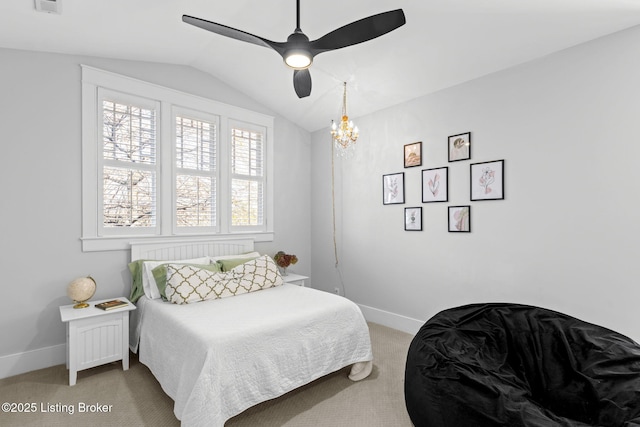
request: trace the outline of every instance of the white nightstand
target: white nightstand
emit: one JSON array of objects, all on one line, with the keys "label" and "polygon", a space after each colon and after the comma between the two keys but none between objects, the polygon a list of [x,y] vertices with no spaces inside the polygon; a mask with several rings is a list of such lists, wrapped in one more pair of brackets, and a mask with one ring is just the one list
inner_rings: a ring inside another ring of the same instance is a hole
[{"label": "white nightstand", "polygon": [[300,286],[305,287],[305,283],[308,278],[310,277],[292,273],[288,273],[286,276],[282,276],[285,283],[295,284]]},{"label": "white nightstand", "polygon": [[[69,370],[69,385],[75,385],[78,371],[119,360],[122,360],[123,370],[129,370],[129,312],[137,307],[123,297],[89,302],[91,306],[83,309],[73,309],[73,304],[59,307],[62,322],[66,323],[67,347],[66,365]],[[118,299],[129,303],[126,307],[106,311],[96,308],[95,304],[112,299]]]}]

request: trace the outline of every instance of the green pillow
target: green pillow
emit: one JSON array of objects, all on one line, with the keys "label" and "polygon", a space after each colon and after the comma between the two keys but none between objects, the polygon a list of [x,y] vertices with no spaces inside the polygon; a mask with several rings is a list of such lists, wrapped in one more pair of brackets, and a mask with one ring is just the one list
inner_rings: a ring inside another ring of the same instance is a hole
[{"label": "green pillow", "polygon": [[163,300],[167,300],[165,292],[167,279],[167,264],[182,265],[187,265],[195,267],[213,272],[221,272],[221,266],[217,262],[212,264],[182,264],[175,262],[169,262],[171,263],[162,264],[154,268],[152,272],[156,285]]},{"label": "green pillow", "polygon": [[132,285],[129,300],[134,303],[144,294],[143,281],[143,263],[149,260],[136,260],[136,261],[129,263],[128,266],[132,276]]},{"label": "green pillow", "polygon": [[259,257],[244,257],[246,258],[224,259],[220,259],[216,261],[221,265],[222,272],[226,272],[231,270],[239,265],[243,264],[249,261],[253,261]]}]

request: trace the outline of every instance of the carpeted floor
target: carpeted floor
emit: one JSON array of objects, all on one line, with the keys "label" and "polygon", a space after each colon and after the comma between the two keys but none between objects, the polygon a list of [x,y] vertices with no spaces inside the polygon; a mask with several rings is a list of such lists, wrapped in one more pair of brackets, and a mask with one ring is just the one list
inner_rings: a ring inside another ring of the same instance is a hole
[{"label": "carpeted floor", "polygon": [[[0,427],[45,426],[49,427],[104,426],[144,426],[165,427],[181,425],[173,413],[173,400],[166,395],[148,369],[133,356],[130,362],[130,370],[123,372],[120,363],[114,363],[79,372],[77,384],[72,387],[68,386],[68,373],[64,364],[0,380],[0,400],[13,405],[20,413],[5,412],[5,405],[0,413]],[[297,427],[341,427],[412,427],[404,405],[403,379],[406,356],[412,336],[396,330],[369,323],[374,356],[374,370],[367,379],[354,383],[347,378],[348,369],[341,370],[275,399],[255,406],[228,421],[226,427],[274,427],[278,426]]]}]

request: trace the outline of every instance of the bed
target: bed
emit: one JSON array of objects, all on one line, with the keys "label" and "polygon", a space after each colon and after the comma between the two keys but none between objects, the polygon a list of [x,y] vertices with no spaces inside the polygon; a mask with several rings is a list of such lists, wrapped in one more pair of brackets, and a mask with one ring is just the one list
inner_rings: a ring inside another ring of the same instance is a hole
[{"label": "bed", "polygon": [[[138,308],[131,322],[130,347],[155,376],[163,389],[174,401],[174,413],[183,426],[223,426],[228,419],[261,402],[275,398],[323,376],[350,366],[349,378],[355,381],[368,377],[372,368],[372,354],[368,327],[358,306],[346,298],[309,288],[286,283],[239,295],[185,304],[175,304],[159,298],[148,289],[135,301]],[[218,240],[220,241],[131,243],[131,260],[138,265],[149,264],[141,260],[181,261],[208,258],[219,262],[253,251],[253,240]]]}]

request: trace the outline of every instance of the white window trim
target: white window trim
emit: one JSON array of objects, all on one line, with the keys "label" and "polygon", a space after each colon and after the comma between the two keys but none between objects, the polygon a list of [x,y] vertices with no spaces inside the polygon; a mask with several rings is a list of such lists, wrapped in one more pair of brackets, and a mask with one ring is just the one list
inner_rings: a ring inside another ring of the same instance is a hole
[{"label": "white window trim", "polygon": [[[274,188],[273,184],[274,122],[273,117],[129,77],[81,64],[82,76],[82,251],[127,250],[131,241],[152,241],[159,238],[181,240],[192,237],[201,240],[203,236],[222,238],[237,236],[252,238],[256,241],[272,241],[274,237]],[[228,184],[221,184],[228,179],[228,161],[218,162],[220,181],[218,200],[220,232],[214,233],[200,233],[191,235],[184,232],[177,233],[173,225],[172,203],[162,203],[161,199],[174,201],[173,186],[163,185],[165,179],[171,179],[175,174],[171,159],[176,155],[166,148],[173,146],[165,138],[172,138],[171,126],[174,107],[205,112],[219,117],[219,160],[228,158],[228,138],[231,122],[253,123],[266,129],[265,142],[265,223],[262,230],[251,230],[242,232],[230,229],[226,206],[219,202],[229,199]],[[99,100],[98,92],[100,88],[159,101],[160,107],[158,118],[159,123],[158,160],[162,165],[171,165],[171,171],[162,173],[158,197],[159,225],[160,235],[143,235],[132,233],[125,235],[100,235],[99,213],[99,142],[101,137],[98,124]]]}]

